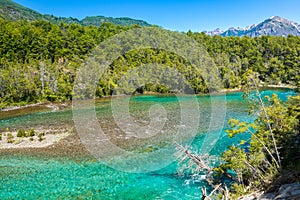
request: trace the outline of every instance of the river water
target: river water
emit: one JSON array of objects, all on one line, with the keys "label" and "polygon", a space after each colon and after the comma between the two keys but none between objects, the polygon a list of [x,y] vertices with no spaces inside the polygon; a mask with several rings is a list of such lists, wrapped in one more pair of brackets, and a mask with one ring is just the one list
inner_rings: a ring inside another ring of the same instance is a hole
[{"label": "river water", "polygon": [[[200,179],[193,179],[191,174],[179,174],[178,172],[181,167],[176,160],[163,168],[142,173],[131,173],[118,170],[95,159],[78,157],[56,156],[46,154],[37,156],[24,150],[24,153],[2,153],[0,159],[0,199],[201,199],[201,187],[206,184]],[[255,115],[248,115],[248,101],[242,98],[242,92],[235,92],[226,94],[209,96],[203,95],[197,96],[201,117],[198,132],[191,142],[191,149],[196,151],[200,149],[207,134],[212,134],[208,130],[208,124],[210,117],[211,103],[212,99],[223,101],[226,97],[226,114],[223,128],[214,130],[220,132],[218,140],[209,151],[210,155],[219,156],[229,145],[238,144],[240,139],[248,140],[250,135],[244,134],[230,140],[225,133],[228,119],[233,118],[248,122],[255,120]],[[71,105],[58,110],[38,106],[25,111],[21,115],[12,111],[8,114],[0,111],[0,131],[31,128],[74,127]],[[128,138],[126,134],[122,133],[122,128],[118,127],[113,121],[110,99],[100,99],[95,102],[96,115],[103,130],[112,138],[113,143],[129,151],[149,153],[161,148],[169,143],[162,144],[156,141],[146,142],[142,140],[135,141],[134,137]],[[166,122],[166,127],[174,127],[181,119],[175,114],[181,110],[176,96],[168,95],[144,95],[130,97],[130,112],[137,123],[144,125],[149,124],[149,108],[158,103],[168,111],[168,118],[170,122]],[[291,95],[297,94],[290,90],[262,90],[262,96],[276,94],[284,101]],[[183,99],[189,97],[179,97]]]}]

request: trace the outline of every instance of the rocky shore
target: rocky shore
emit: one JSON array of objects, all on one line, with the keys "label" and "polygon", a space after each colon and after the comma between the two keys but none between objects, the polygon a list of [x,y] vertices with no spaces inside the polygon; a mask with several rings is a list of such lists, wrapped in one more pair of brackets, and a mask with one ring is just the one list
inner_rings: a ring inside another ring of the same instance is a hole
[{"label": "rocky shore", "polygon": [[300,199],[300,183],[298,182],[295,183],[282,185],[277,192],[271,193],[267,193],[263,195],[256,199],[259,200],[296,200]]},{"label": "rocky shore", "polygon": [[7,149],[28,148],[38,148],[47,147],[54,144],[64,138],[65,138],[71,134],[66,130],[34,130],[31,136],[19,135],[20,133],[16,131],[10,132],[9,131],[0,133],[1,135],[0,145],[0,149]]},{"label": "rocky shore", "polygon": [[300,198],[300,183],[298,182],[294,182],[296,183],[293,183],[281,185],[277,191],[271,193],[257,192],[254,193],[240,198],[237,200],[299,200]]}]

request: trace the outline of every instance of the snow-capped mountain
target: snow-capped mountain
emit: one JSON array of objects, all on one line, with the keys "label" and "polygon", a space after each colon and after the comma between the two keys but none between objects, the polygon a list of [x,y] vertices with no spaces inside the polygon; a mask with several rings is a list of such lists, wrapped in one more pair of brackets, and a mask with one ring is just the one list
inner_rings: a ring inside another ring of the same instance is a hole
[{"label": "snow-capped mountain", "polygon": [[218,28],[212,31],[204,31],[206,34],[211,36],[216,35],[221,35],[224,31]]},{"label": "snow-capped mountain", "polygon": [[254,37],[263,35],[280,36],[296,35],[300,36],[300,24],[297,23],[277,16],[273,16],[258,24],[254,24],[254,25],[243,28],[236,28],[232,27],[225,31],[221,31],[220,29],[216,29],[215,31],[211,31],[205,32],[206,34],[211,35],[232,36],[247,36]]}]

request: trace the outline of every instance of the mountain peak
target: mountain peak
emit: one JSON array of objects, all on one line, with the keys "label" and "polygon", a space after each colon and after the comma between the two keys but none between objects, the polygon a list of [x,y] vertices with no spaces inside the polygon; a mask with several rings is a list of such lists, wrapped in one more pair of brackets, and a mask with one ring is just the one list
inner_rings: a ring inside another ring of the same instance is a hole
[{"label": "mountain peak", "polygon": [[[286,23],[290,23],[292,22],[282,17],[277,16],[273,16],[269,18],[270,21],[277,22]],[[268,21],[267,19],[266,21]]]},{"label": "mountain peak", "polygon": [[221,35],[224,31],[219,28],[216,29],[212,31],[204,31],[205,34],[206,32],[206,34],[211,36],[216,35]]},{"label": "mountain peak", "polygon": [[251,26],[248,26],[244,28],[238,28],[230,27],[228,30],[221,33],[217,33],[214,35],[229,36],[246,36],[255,37],[264,35],[277,36],[284,36],[293,35],[300,36],[300,26],[298,23],[290,21],[282,17],[277,16],[273,16],[269,18],[258,24],[255,24]]},{"label": "mountain peak", "polygon": [[272,16],[268,19],[275,20],[279,20],[284,18],[277,16],[276,16]]}]

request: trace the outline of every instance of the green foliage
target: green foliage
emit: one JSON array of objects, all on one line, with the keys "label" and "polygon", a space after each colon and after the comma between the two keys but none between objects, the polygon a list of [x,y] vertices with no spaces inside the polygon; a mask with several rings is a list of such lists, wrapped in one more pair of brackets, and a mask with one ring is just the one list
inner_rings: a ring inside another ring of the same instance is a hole
[{"label": "green foliage", "polygon": [[151,26],[150,24],[142,20],[137,20],[126,17],[116,18],[100,16],[95,16],[91,17],[87,17],[80,21],[80,24],[84,25],[88,25],[99,26],[106,22],[107,22],[118,25],[125,26],[137,25],[140,26]]},{"label": "green foliage", "polygon": [[0,133],[0,140],[2,140],[2,133]]},{"label": "green foliage", "polygon": [[[0,19],[0,109],[13,105],[21,105],[43,101],[62,101],[71,100],[73,87],[77,71],[92,50],[103,41],[112,36],[130,29],[137,28],[139,26],[121,26],[103,22],[100,27],[90,26],[82,26],[78,23],[67,24],[63,22],[56,24],[44,20],[32,21],[8,21]],[[205,46],[216,65],[224,88],[240,88],[249,83],[248,77],[251,73],[257,80],[257,85],[279,84],[300,85],[299,63],[300,38],[295,36],[283,37],[277,37],[263,36],[258,38],[209,36],[202,33],[187,32],[188,36]],[[96,92],[97,97],[111,95],[113,90],[119,87],[118,82],[126,73],[143,64],[155,63],[172,67],[182,74],[189,82],[193,90],[197,93],[207,93],[208,89],[203,79],[203,74],[184,59],[173,53],[158,49],[141,49],[127,52],[114,61],[99,82]],[[170,89],[158,83],[150,83],[137,88],[137,92],[143,92],[150,91],[163,93],[170,92]]]},{"label": "green foliage", "polygon": [[26,137],[26,131],[24,129],[20,129],[19,131],[18,129],[17,136],[18,137]]},{"label": "green foliage", "polygon": [[23,130],[25,129],[20,129],[19,131],[18,129],[17,136],[18,137],[31,137],[35,136],[35,130],[34,129],[30,129],[27,131]]},{"label": "green foliage", "polygon": [[46,138],[42,137],[46,134],[42,133],[39,133],[38,136],[38,141],[40,142],[44,140]]},{"label": "green foliage", "polygon": [[298,170],[299,172],[300,160],[300,149],[299,145],[300,137],[300,96],[298,95],[299,96],[291,97],[287,102],[287,110],[288,116],[293,116],[293,118],[286,119],[283,123],[290,122],[294,125],[294,127],[291,131],[291,127],[287,124],[286,124],[281,125],[283,126],[278,128],[283,129],[287,132],[288,136],[287,138],[281,137],[279,139],[282,144],[283,148],[281,152],[281,154],[283,157],[283,166],[286,168],[291,168],[295,167],[297,172]]},{"label": "green foliage", "polygon": [[35,136],[35,130],[33,129],[31,129],[27,132],[26,137],[31,137]]},{"label": "green foliage", "polygon": [[39,13],[35,11],[28,8],[22,6],[16,3],[11,0],[1,0],[0,3],[0,19],[15,20],[19,19],[32,20],[42,19],[42,15]]},{"label": "green foliage", "polygon": [[36,21],[32,22],[22,21],[9,22],[0,19],[1,32],[0,43],[0,107],[3,108],[9,105],[32,103],[43,100],[54,101],[62,101],[71,99],[74,79],[78,68],[82,63],[86,56],[95,46],[108,37],[128,29],[127,27],[122,27],[107,23],[99,28],[90,26],[85,27],[74,24],[70,25],[62,23],[57,25],[44,21]]},{"label": "green foliage", "polygon": [[241,87],[243,85],[242,78],[246,72],[250,70],[253,72],[257,73],[260,81],[266,84],[288,84],[297,85],[300,79],[300,66],[296,63],[299,59],[300,39],[298,36],[281,37],[267,36],[263,36],[254,38],[246,37],[236,37],[208,36],[202,33],[190,33],[188,35],[197,41],[205,45],[209,53],[213,58],[220,71],[220,74],[224,82],[224,87],[227,88]]},{"label": "green foliage", "polygon": [[8,133],[7,136],[7,143],[14,143],[14,136],[10,133]]},{"label": "green foliage", "polygon": [[87,17],[82,20],[79,20],[75,18],[69,17],[58,17],[51,15],[43,15],[35,11],[20,5],[16,3],[11,0],[0,0],[0,19],[13,20],[24,20],[28,21],[43,20],[51,22],[55,24],[65,23],[72,24],[78,24],[86,26],[91,26],[89,25],[97,26],[101,26],[102,24],[107,22],[123,26],[130,26],[134,25],[143,26],[151,26],[150,24],[142,20],[138,20],[125,17],[117,18],[107,17],[101,16]]},{"label": "green foliage", "polygon": [[[233,119],[228,120],[230,128],[226,131],[230,138],[242,133],[247,133],[251,135],[250,146],[246,148],[244,145],[246,141],[241,141],[240,146],[231,146],[222,156],[222,163],[214,169],[216,176],[224,176],[231,179],[233,183],[231,191],[236,196],[240,196],[256,190],[261,190],[269,186],[271,182],[275,179],[285,170],[296,170],[300,163],[299,161],[300,147],[298,143],[300,138],[299,132],[300,108],[300,96],[292,97],[284,105],[276,95],[271,96],[273,97],[267,97],[268,103],[269,106],[265,107],[262,106],[257,119],[253,124],[250,124]],[[277,148],[280,156],[280,160],[278,160],[276,149]],[[274,137],[275,143],[272,141]],[[266,113],[268,117],[264,114]]]}]

